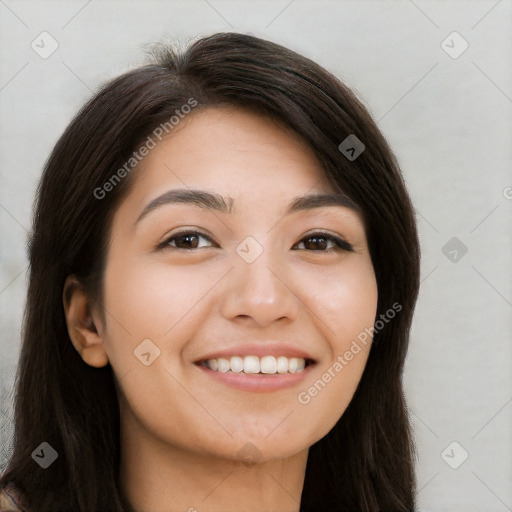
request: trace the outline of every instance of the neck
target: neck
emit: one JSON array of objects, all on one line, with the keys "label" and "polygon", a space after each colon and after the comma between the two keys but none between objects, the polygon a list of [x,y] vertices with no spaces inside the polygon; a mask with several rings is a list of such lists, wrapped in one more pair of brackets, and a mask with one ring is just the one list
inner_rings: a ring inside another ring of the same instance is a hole
[{"label": "neck", "polygon": [[126,499],[135,512],[238,512],[242,510],[246,512],[299,512],[307,460],[307,450],[286,458],[250,464],[209,454],[196,452],[173,446],[153,437],[134,420],[121,429],[121,448],[120,485]]}]

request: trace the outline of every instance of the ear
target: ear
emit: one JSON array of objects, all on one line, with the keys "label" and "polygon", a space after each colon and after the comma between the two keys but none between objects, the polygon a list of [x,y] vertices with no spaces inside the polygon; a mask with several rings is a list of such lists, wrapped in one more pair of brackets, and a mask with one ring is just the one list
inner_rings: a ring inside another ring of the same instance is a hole
[{"label": "ear", "polygon": [[104,341],[100,333],[104,329],[98,329],[101,321],[99,317],[95,319],[92,318],[90,299],[79,280],[74,275],[70,275],[66,279],[63,290],[63,302],[68,332],[73,345],[86,364],[95,367],[104,367],[109,363],[108,356],[104,348]]}]

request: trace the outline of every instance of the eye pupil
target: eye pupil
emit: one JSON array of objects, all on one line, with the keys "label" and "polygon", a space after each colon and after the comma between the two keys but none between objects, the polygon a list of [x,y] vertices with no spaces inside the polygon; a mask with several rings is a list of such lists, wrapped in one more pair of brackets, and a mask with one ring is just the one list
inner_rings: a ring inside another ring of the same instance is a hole
[{"label": "eye pupil", "polygon": [[318,248],[317,246],[317,250],[324,250],[326,247],[326,242],[325,244],[326,239],[325,237],[313,236],[306,238],[305,246],[309,249],[312,249],[308,241],[313,241],[313,245],[319,244],[318,240],[323,241],[322,246],[323,247]]},{"label": "eye pupil", "polygon": [[196,238],[196,243],[194,244],[192,243],[193,247],[183,247],[187,249],[192,248],[197,248],[197,245],[198,235],[194,234],[186,234],[178,236],[175,238],[176,242],[176,246],[179,247],[180,245],[179,241],[182,240],[188,240],[185,245],[189,244],[190,243],[190,239]]}]

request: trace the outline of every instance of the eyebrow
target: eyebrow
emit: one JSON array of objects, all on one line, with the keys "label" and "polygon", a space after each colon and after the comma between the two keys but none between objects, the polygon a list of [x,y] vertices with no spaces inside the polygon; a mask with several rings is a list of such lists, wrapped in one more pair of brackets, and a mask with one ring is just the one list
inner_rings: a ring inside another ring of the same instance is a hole
[{"label": "eyebrow", "polygon": [[[218,194],[196,189],[174,189],[168,191],[151,201],[143,210],[137,219],[136,224],[138,223],[151,212],[165,205],[172,204],[191,204],[203,209],[217,211],[221,213],[230,214],[233,212],[234,199],[230,196],[225,197]],[[300,196],[293,199],[288,206],[285,215],[289,215],[296,212],[314,209],[324,207],[335,206],[348,208],[360,214],[360,208],[355,202],[343,193],[320,193]]]}]

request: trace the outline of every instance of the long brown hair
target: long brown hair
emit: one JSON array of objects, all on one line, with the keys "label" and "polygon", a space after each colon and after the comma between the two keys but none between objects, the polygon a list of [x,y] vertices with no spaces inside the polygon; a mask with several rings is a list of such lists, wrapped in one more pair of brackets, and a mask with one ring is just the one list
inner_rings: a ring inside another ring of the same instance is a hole
[{"label": "long brown hair", "polygon": [[[332,431],[310,448],[300,511],[412,511],[415,506],[414,448],[402,384],[402,375],[412,317],[419,287],[419,246],[413,209],[395,157],[369,113],[348,87],[316,63],[271,41],[236,33],[219,33],[197,40],[182,52],[161,46],[151,63],[126,73],[105,84],[75,117],[57,143],[46,164],[38,189],[32,232],[29,243],[30,274],[21,352],[15,386],[15,449],[0,483],[14,482],[37,511],[129,511],[118,481],[120,455],[118,406],[112,367],[94,368],[84,363],[70,342],[61,299],[65,277],[75,273],[94,297],[101,296],[101,281],[113,212],[128,190],[133,177],[129,173],[100,200],[93,191],[103,187],[151,133],[193,97],[199,109],[215,105],[235,105],[275,118],[304,139],[314,151],[329,181],[361,207],[378,288],[377,319],[398,302],[402,310],[382,329],[376,331],[367,364],[352,401]],[[57,462],[43,470],[30,455],[44,440],[58,452]],[[337,146],[350,135],[355,135],[366,147],[356,159],[349,159]]]}]

